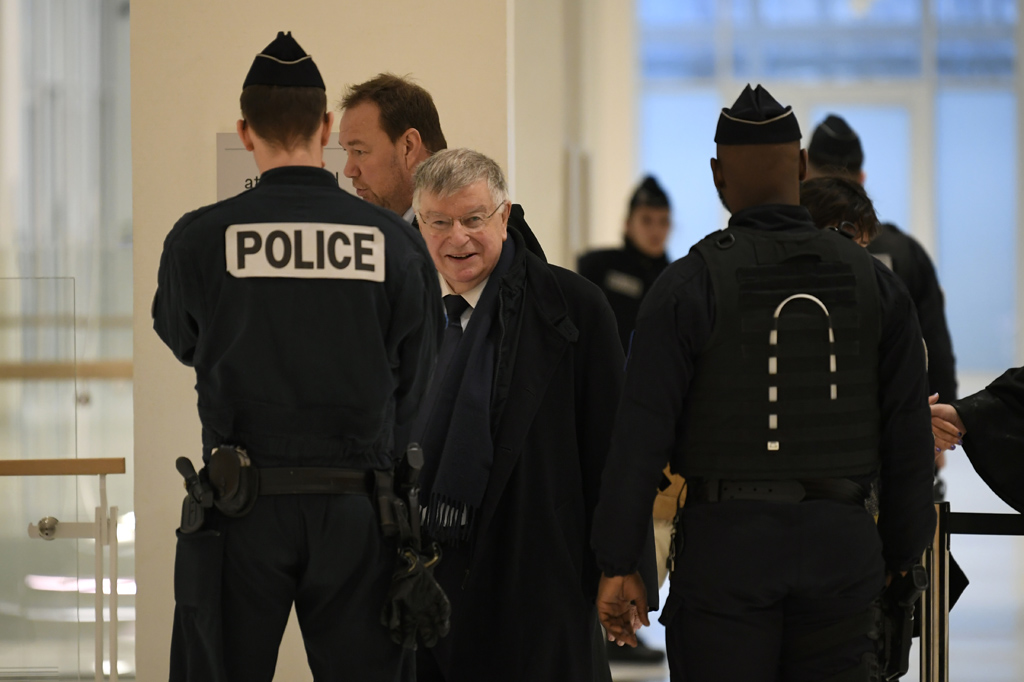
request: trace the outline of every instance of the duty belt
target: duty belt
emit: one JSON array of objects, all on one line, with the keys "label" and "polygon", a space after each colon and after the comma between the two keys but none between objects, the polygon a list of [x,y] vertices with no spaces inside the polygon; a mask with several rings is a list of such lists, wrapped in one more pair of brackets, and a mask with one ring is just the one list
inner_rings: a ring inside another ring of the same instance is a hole
[{"label": "duty belt", "polygon": [[259,495],[322,494],[335,494],[372,495],[374,488],[373,472],[347,469],[305,467],[301,468],[259,468]]},{"label": "duty belt", "polygon": [[695,504],[736,500],[747,500],[796,503],[805,501],[822,500],[831,500],[863,505],[868,493],[864,487],[848,479],[840,478],[798,480],[730,480],[709,478],[698,482],[687,498],[687,504]]}]

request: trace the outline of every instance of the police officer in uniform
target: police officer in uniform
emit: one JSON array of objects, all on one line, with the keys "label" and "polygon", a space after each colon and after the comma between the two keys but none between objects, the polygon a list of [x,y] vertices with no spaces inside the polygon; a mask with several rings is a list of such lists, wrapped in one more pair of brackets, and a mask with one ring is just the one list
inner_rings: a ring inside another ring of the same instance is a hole
[{"label": "police officer in uniform", "polygon": [[403,654],[380,619],[396,562],[396,541],[383,535],[373,499],[385,493],[377,477],[395,466],[394,431],[413,417],[433,369],[442,317],[435,271],[422,239],[394,214],[347,194],[321,165],[333,118],[327,111],[325,88],[317,66],[289,34],[280,33],[254,60],[243,87],[238,135],[258,164],[262,181],[250,191],[184,215],[166,238],[153,310],[155,329],[180,361],[195,368],[205,467],[199,476],[186,470],[190,493],[179,532],[175,571],[175,613],[171,680],[271,681],[281,638],[294,603],[314,679],[400,680]]},{"label": "police officer in uniform", "polygon": [[581,256],[578,262],[578,273],[598,285],[608,298],[616,317],[624,352],[629,352],[629,342],[642,299],[669,262],[666,256],[666,243],[671,227],[670,203],[667,195],[653,176],[647,176],[636,189],[630,200],[622,248],[591,251]]},{"label": "police officer in uniform", "polygon": [[[921,245],[910,236],[891,223],[882,223],[879,234],[871,240],[867,248],[893,270],[906,286],[915,304],[928,351],[928,372],[930,393],[939,393],[940,399],[950,402],[956,398],[957,385],[954,354],[944,310],[944,297],[933,263]],[[863,184],[866,176],[863,170],[864,155],[859,137],[843,118],[831,113],[814,131],[808,149],[808,179],[830,174],[848,178]]]},{"label": "police officer in uniform", "polygon": [[[633,645],[636,620],[646,623],[647,598],[635,571],[652,498],[665,461],[686,478],[690,489],[680,524],[670,596],[662,614],[673,681],[875,680],[878,613],[874,606],[889,576],[908,570],[929,543],[934,526],[931,492],[932,454],[923,345],[911,300],[896,277],[845,234],[816,228],[798,198],[806,161],[795,116],[761,87],[746,87],[733,106],[721,113],[716,134],[717,158],[711,160],[714,181],[732,215],[727,229],[710,235],[664,272],[642,305],[591,539],[603,574],[597,601],[602,620],[612,636]],[[867,491],[874,479],[881,478],[881,511],[878,527],[863,506]]]},{"label": "police officer in uniform", "polygon": [[[939,399],[948,402],[957,397],[955,357],[944,309],[944,295],[933,264],[925,249],[912,237],[891,223],[881,223],[879,233],[867,245],[868,250],[889,267],[905,284],[915,305],[927,350],[929,393],[939,395]],[[814,131],[808,149],[808,179],[832,175],[853,180],[863,185],[867,176],[863,170],[864,155],[859,136],[842,117],[831,113]],[[934,499],[941,502],[945,496],[945,483],[939,476],[939,470],[945,463],[944,452],[941,448],[937,450],[934,486]]]}]

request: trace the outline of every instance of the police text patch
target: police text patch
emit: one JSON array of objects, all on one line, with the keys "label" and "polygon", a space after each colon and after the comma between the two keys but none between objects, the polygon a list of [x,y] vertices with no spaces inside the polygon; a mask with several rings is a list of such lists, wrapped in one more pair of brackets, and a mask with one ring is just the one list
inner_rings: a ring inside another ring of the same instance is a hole
[{"label": "police text patch", "polygon": [[235,277],[269,277],[347,279],[383,282],[385,278],[384,234],[377,227],[318,223],[260,223],[229,226],[225,233],[226,270]]}]

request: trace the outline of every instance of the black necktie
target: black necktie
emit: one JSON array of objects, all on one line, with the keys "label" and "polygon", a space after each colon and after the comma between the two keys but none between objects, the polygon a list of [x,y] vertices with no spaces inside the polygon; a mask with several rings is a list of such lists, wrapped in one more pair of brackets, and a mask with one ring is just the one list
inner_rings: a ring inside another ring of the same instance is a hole
[{"label": "black necktie", "polygon": [[443,378],[454,355],[456,349],[463,335],[461,320],[462,315],[469,307],[468,302],[460,295],[451,294],[443,297],[443,301],[447,315],[447,323],[438,359],[434,381],[438,382]]}]

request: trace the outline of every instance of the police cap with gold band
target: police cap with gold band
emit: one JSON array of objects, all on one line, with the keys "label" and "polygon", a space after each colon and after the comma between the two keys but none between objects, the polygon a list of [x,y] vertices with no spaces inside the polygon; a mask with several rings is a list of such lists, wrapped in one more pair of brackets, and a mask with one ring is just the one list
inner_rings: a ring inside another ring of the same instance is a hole
[{"label": "police cap with gold band", "polygon": [[801,135],[798,122],[790,106],[784,107],[772,97],[770,93],[759,84],[754,90],[748,84],[731,108],[724,108],[720,115],[714,141],[720,145],[753,145],[786,143],[801,140]]},{"label": "police cap with gold band", "polygon": [[261,85],[285,87],[312,87],[326,90],[325,84],[317,67],[311,58],[291,36],[291,32],[279,32],[275,40],[255,57],[243,85],[243,89],[252,85]]}]

